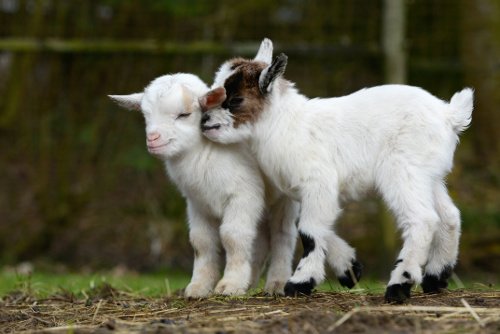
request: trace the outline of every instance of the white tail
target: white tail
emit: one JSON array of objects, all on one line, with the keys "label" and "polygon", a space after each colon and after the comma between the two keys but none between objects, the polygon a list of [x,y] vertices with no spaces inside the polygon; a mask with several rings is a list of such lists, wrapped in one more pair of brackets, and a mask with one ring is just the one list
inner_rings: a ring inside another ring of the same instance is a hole
[{"label": "white tail", "polygon": [[456,93],[455,93],[451,99],[449,106],[450,112],[450,121],[453,129],[457,134],[467,129],[472,121],[471,116],[473,109],[473,97],[474,91],[470,88],[466,88],[461,91]]}]

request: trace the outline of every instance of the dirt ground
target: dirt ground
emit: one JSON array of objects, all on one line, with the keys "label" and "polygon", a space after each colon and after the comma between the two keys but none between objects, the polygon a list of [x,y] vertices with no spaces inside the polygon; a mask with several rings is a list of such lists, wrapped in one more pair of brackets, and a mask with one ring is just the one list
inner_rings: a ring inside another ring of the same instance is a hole
[{"label": "dirt ground", "polygon": [[21,293],[12,293],[0,299],[0,332],[10,333],[23,331],[49,333],[250,333],[500,333],[500,291],[475,291],[455,290],[436,295],[426,295],[414,293],[410,302],[404,305],[389,305],[384,303],[382,295],[351,292],[316,292],[311,297],[288,298],[278,298],[259,295],[241,298],[229,298],[217,297],[201,300],[186,300],[180,297],[149,299],[116,290],[106,284],[88,293],[84,298],[77,298],[70,293],[61,293],[45,299],[36,299]]}]

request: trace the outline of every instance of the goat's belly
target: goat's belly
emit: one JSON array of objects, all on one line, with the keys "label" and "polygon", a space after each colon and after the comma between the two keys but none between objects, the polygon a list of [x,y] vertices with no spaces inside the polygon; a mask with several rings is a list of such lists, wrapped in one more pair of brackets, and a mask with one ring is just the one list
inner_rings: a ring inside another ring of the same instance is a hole
[{"label": "goat's belly", "polygon": [[288,187],[282,190],[282,194],[283,193],[289,198],[296,201],[300,201],[301,199],[300,187],[297,185],[298,186],[294,186]]},{"label": "goat's belly", "polygon": [[369,192],[373,189],[373,184],[372,180],[365,175],[353,175],[340,185],[339,193],[339,197],[342,202],[353,201],[359,200],[365,196]]},{"label": "goat's belly", "polygon": [[272,177],[268,177],[274,189],[277,190],[279,194],[283,194],[290,198],[294,199],[295,200],[299,200],[298,187],[292,187],[286,178],[282,177],[282,175],[278,174],[277,174]]},{"label": "goat's belly", "polygon": [[271,170],[269,178],[275,189],[276,189],[281,193],[294,200],[300,201],[300,180],[296,179],[291,175],[290,171],[276,170]]}]

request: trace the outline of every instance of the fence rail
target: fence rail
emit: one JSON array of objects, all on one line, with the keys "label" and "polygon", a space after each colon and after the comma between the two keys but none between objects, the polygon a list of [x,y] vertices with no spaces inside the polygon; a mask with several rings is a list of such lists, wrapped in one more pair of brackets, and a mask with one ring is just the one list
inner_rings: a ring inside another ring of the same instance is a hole
[{"label": "fence rail", "polygon": [[[28,38],[5,38],[0,40],[0,51],[25,52],[38,52],[45,51],[63,53],[129,53],[164,54],[211,54],[222,55],[227,54],[254,55],[259,46],[260,42],[233,42],[225,44],[220,42],[200,41],[195,41],[179,43],[148,39],[144,40],[116,40],[104,39],[100,40],[78,39],[68,39],[48,38],[44,39]],[[352,54],[379,55],[380,51],[378,47],[370,48],[339,44],[331,45],[304,43],[294,43],[285,45],[276,44],[274,49],[292,54],[304,54],[308,53],[323,54]]]}]

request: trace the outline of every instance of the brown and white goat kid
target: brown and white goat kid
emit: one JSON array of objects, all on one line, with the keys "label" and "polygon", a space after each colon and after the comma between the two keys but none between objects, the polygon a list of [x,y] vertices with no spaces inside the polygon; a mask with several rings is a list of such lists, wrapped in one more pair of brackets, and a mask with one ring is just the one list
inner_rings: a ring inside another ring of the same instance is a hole
[{"label": "brown and white goat kid", "polygon": [[[127,95],[110,95],[111,99],[124,108],[142,111],[146,122],[147,145],[149,152],[164,161],[167,173],[186,199],[190,239],[195,255],[192,279],[184,291],[187,297],[205,297],[213,291],[218,294],[237,295],[245,293],[250,286],[257,283],[270,246],[270,263],[265,290],[271,294],[283,294],[284,286],[292,271],[292,259],[295,248],[297,205],[285,198],[276,200],[269,213],[265,213],[265,186],[255,160],[241,145],[224,146],[211,142],[202,136],[200,126],[201,112],[197,99],[208,91],[208,87],[196,75],[179,73],[160,77],[151,82],[143,92]],[[220,254],[221,244],[226,253],[226,264],[223,278],[219,281],[222,260]],[[264,216],[268,216],[266,223],[261,223]]]},{"label": "brown and white goat kid", "polygon": [[299,93],[292,83],[282,78],[288,59],[283,53],[271,62],[272,42],[265,38],[255,60],[233,59],[223,64],[216,75],[212,91],[199,100],[205,113],[202,125],[205,135],[211,140],[222,143],[248,142],[262,170],[278,189],[302,204],[298,229],[304,245],[304,253],[295,272],[285,287],[285,294],[311,293],[312,288],[324,279],[324,256],[340,278],[349,281],[345,276],[359,276],[360,270],[352,248],[336,236],[331,228],[341,212],[341,204],[347,200],[357,199],[370,189],[377,190],[396,217],[404,240],[404,244],[390,278],[385,296],[388,302],[401,302],[409,297],[412,284],[421,284],[425,292],[436,292],[447,286],[447,281],[457,260],[460,229],[460,214],[448,194],[443,180],[451,170],[459,133],[469,126],[473,107],[473,91],[467,88],[453,96],[449,104],[419,88],[401,85],[387,85],[364,89],[344,97],[320,99],[309,99]]}]

